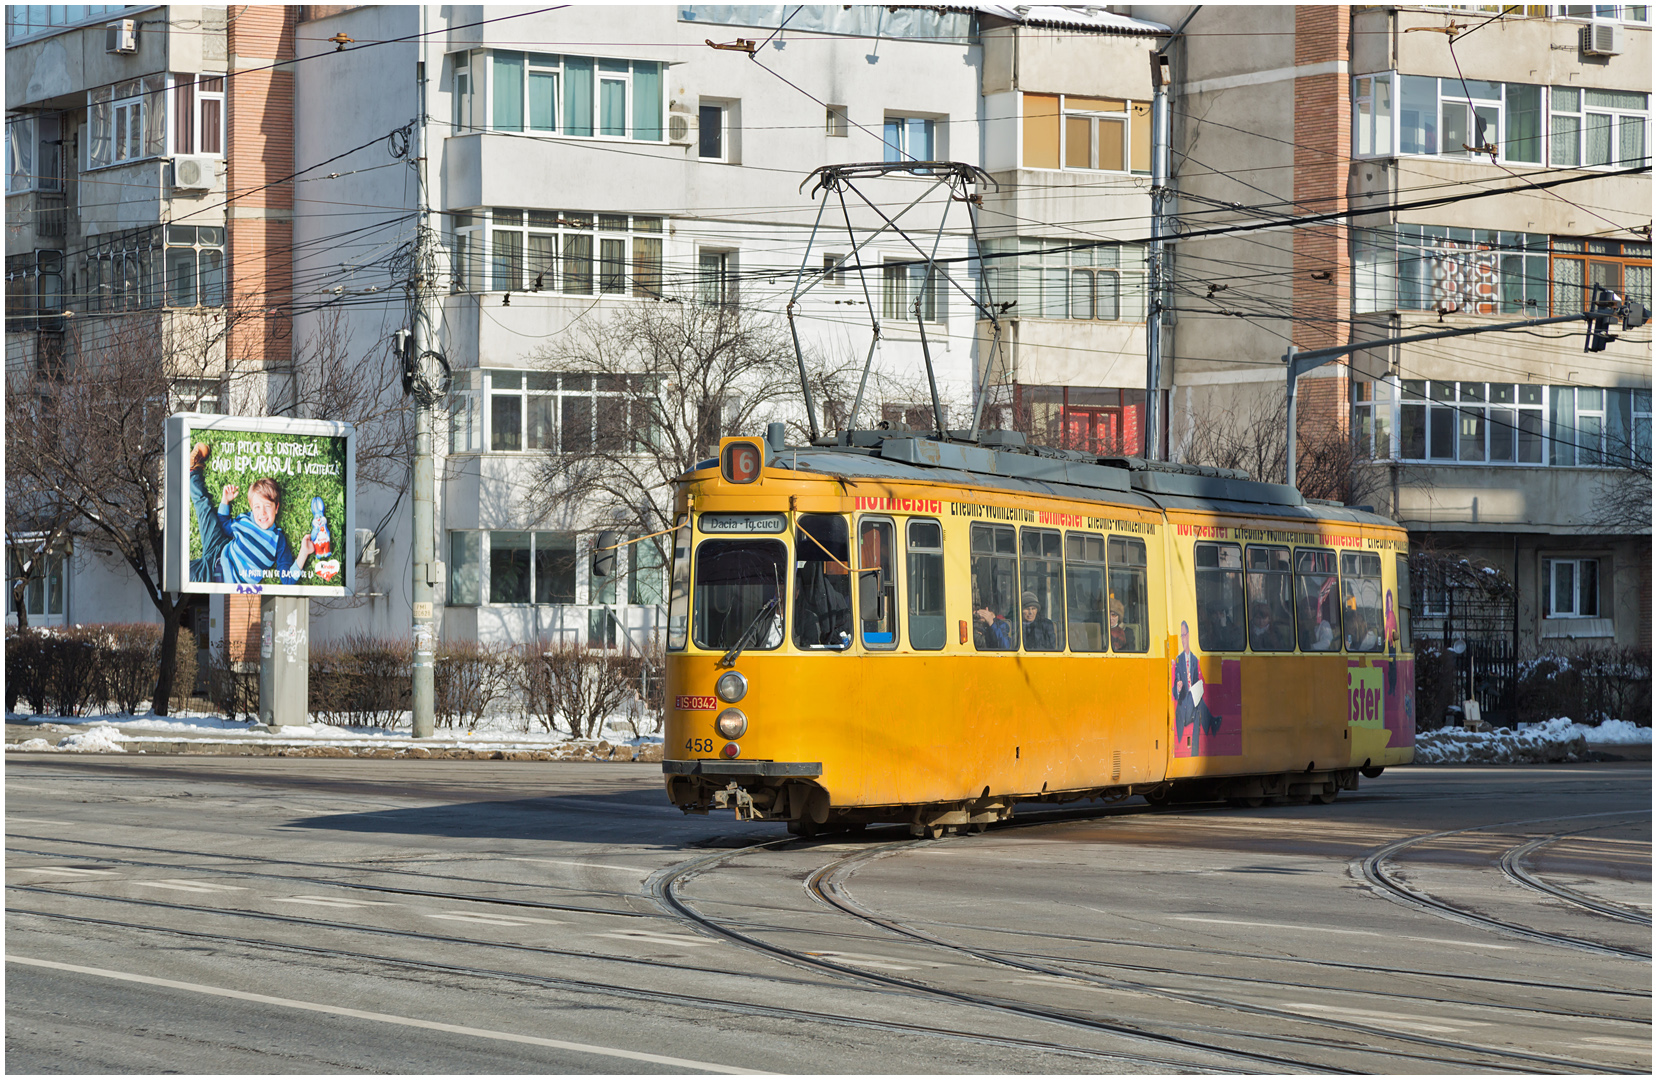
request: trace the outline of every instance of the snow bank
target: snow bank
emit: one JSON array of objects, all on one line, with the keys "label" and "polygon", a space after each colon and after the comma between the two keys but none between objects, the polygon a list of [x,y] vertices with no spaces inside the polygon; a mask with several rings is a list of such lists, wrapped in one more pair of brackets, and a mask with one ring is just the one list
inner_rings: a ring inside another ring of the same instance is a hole
[{"label": "snow bank", "polygon": [[126,753],[125,747],[121,745],[128,738],[115,728],[99,726],[84,732],[70,735],[58,742],[57,746],[59,750],[75,752],[107,752]]},{"label": "snow bank", "polygon": [[1556,718],[1540,723],[1523,725],[1520,730],[1498,729],[1487,732],[1468,732],[1454,727],[1417,735],[1415,761],[1422,764],[1475,763],[1517,764],[1582,761],[1588,756],[1588,745],[1650,745],[1652,731],[1621,720],[1608,721],[1596,727],[1573,723],[1569,718]]}]

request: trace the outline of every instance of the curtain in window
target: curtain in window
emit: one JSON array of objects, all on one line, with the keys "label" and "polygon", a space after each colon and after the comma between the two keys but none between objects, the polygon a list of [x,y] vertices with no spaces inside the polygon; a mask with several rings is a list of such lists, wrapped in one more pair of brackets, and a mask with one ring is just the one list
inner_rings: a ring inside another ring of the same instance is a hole
[{"label": "curtain in window", "polygon": [[524,64],[523,54],[515,52],[494,52],[493,57],[493,70],[494,80],[492,90],[493,113],[492,126],[497,131],[519,132],[523,130],[523,86]]},{"label": "curtain in window", "polygon": [[7,191],[26,191],[33,187],[35,125],[32,116],[9,117],[6,124],[7,176]]},{"label": "curtain in window", "polygon": [[661,66],[654,62],[634,62],[632,66],[633,98],[633,139],[640,141],[659,141],[663,138],[662,121]]},{"label": "curtain in window", "polygon": [[626,81],[618,79],[600,79],[600,133],[605,136],[618,137],[625,136],[626,113]]},{"label": "curtain in window", "polygon": [[[157,157],[166,155],[167,115],[166,79],[164,75],[156,74],[143,78],[144,109],[143,134],[143,156]],[[183,122],[188,123],[188,117]]]},{"label": "curtain in window", "polygon": [[1602,166],[1612,164],[1613,117],[1603,114],[1588,113],[1586,117],[1585,158],[1584,164],[1588,166]]},{"label": "curtain in window", "polygon": [[1553,274],[1553,315],[1564,315],[1584,310],[1584,293],[1583,262],[1577,259],[1554,258],[1552,262]]},{"label": "curtain in window", "polygon": [[552,132],[556,130],[556,113],[558,78],[557,72],[531,71],[528,76],[528,110],[530,131]]},{"label": "curtain in window", "polygon": [[88,168],[95,168],[109,164],[113,161],[112,134],[112,94],[110,88],[91,91],[88,112]]},{"label": "curtain in window", "polygon": [[593,132],[593,60],[587,57],[564,57],[565,133],[574,136],[591,136]]},{"label": "curtain in window", "polygon": [[195,153],[195,133],[193,120],[196,114],[195,89],[195,75],[186,73],[175,75],[174,99],[173,103],[176,120],[174,135],[175,152],[183,154]]},{"label": "curtain in window", "polygon": [[1625,168],[1636,166],[1646,162],[1645,136],[1646,118],[1637,116],[1624,116],[1618,118],[1618,165]]}]

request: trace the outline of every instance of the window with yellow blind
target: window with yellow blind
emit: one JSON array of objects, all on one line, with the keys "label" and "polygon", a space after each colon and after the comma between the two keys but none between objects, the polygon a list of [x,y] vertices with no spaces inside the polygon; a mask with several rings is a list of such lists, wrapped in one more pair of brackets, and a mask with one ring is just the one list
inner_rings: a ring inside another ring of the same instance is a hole
[{"label": "window with yellow blind", "polygon": [[1116,99],[1025,93],[1023,97],[1023,168],[1149,173],[1151,157],[1150,103]]}]

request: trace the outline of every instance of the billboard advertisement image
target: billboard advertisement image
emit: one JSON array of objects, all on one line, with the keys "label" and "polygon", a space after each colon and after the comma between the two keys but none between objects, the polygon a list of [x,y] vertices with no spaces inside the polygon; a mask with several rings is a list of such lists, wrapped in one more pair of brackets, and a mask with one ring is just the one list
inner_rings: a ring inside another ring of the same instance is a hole
[{"label": "billboard advertisement image", "polygon": [[166,589],[177,592],[212,592],[299,596],[348,596],[354,587],[354,433],[350,425],[320,421],[179,414],[168,419],[167,486],[168,493]]}]

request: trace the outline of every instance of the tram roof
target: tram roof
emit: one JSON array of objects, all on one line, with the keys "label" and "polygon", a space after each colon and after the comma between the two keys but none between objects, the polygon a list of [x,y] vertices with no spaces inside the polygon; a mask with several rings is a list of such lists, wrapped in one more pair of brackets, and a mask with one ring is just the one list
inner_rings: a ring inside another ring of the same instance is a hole
[{"label": "tram roof", "polygon": [[1188,510],[1396,527],[1396,522],[1365,509],[1306,499],[1292,486],[1253,481],[1237,470],[1182,465],[1124,457],[1101,458],[1077,452],[1019,445],[983,445],[880,432],[871,445],[809,446],[772,453],[769,465],[850,478],[948,484],[1164,510]]}]

